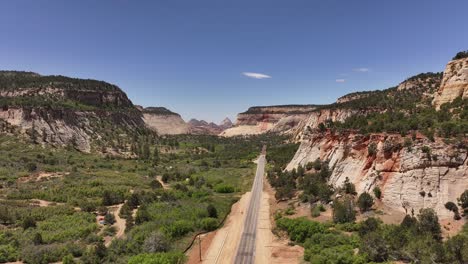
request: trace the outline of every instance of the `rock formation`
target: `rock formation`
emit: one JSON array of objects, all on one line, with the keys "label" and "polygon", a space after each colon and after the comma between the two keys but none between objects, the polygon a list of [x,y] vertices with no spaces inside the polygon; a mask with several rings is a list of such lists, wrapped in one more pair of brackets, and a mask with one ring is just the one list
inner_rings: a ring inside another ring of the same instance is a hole
[{"label": "rock formation", "polygon": [[446,67],[443,75],[443,79],[439,89],[434,98],[433,103],[437,110],[443,104],[452,101],[458,97],[462,97],[463,99],[468,98],[468,58],[463,58],[461,59],[453,60],[448,63]]},{"label": "rock formation", "polygon": [[220,134],[223,130],[228,129],[232,127],[232,123],[229,118],[226,118],[218,125],[212,122],[209,123],[203,120],[191,119],[188,123],[190,128],[189,130],[191,134],[205,134],[216,135]]},{"label": "rock formation", "polygon": [[185,134],[189,133],[190,126],[182,119],[180,115],[169,110],[163,107],[148,107],[146,108],[140,108],[143,114],[143,119],[147,126],[154,130],[160,135],[164,135]]},{"label": "rock formation", "polygon": [[[34,141],[41,144],[49,144],[63,146],[72,146],[80,151],[89,152],[93,149],[99,149],[105,145],[98,146],[98,142],[104,142],[117,141],[118,135],[130,135],[145,127],[144,123],[141,118],[141,113],[135,109],[132,103],[121,89],[114,85],[99,81],[78,79],[59,76],[42,76],[35,73],[7,71],[1,71],[0,76],[0,117],[3,121],[2,132],[9,132],[16,131],[21,134],[29,137]],[[109,135],[110,130],[114,135]]]},{"label": "rock formation", "polygon": [[249,135],[265,133],[266,132],[291,133],[302,121],[306,119],[311,112],[318,107],[314,105],[283,105],[281,106],[267,106],[251,107],[245,112],[238,114],[236,123],[233,127],[222,132],[221,135],[226,136]]},{"label": "rock formation", "polygon": [[[417,213],[420,208],[430,207],[435,209],[441,218],[453,217],[452,213],[444,208],[444,204],[449,201],[455,202],[462,192],[468,188],[468,176],[467,151],[453,144],[448,144],[439,139],[433,142],[420,135],[409,145],[405,146],[405,138],[399,135],[373,134],[366,136],[353,133],[339,135],[328,132],[312,134],[307,140],[303,140],[292,161],[288,165],[286,169],[290,170],[300,165],[303,166],[317,159],[328,160],[330,167],[334,168],[329,182],[336,186],[341,186],[347,177],[355,184],[358,192],[372,192],[374,187],[379,186],[383,192],[382,201],[388,206],[396,210],[409,213],[413,208]],[[372,144],[376,147],[375,154],[370,151]]]}]

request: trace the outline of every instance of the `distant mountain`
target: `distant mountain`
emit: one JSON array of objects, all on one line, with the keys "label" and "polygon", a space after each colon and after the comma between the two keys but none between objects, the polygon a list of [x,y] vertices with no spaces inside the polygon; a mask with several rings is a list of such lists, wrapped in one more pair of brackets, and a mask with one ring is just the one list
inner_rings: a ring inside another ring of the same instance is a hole
[{"label": "distant mountain", "polygon": [[188,124],[190,127],[190,133],[193,134],[209,134],[216,135],[220,134],[223,130],[230,128],[233,124],[229,118],[226,118],[218,125],[212,122],[208,123],[207,121],[194,119],[189,120]]},{"label": "distant mountain", "polygon": [[227,117],[219,124],[219,128],[220,127],[224,130],[232,127],[233,125],[232,121],[228,118]]}]

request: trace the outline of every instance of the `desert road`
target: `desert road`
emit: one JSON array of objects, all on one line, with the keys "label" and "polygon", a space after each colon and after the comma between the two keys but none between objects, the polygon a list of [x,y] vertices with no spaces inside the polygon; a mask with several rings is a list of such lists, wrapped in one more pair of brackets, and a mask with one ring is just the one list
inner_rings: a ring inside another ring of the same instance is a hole
[{"label": "desert road", "polygon": [[243,231],[237,250],[234,263],[237,264],[247,264],[254,263],[255,259],[255,250],[256,240],[257,222],[260,209],[261,195],[262,197],[263,179],[266,159],[265,158],[265,147],[259,157],[256,174],[253,185],[251,193],[251,197],[247,212],[245,219]]}]

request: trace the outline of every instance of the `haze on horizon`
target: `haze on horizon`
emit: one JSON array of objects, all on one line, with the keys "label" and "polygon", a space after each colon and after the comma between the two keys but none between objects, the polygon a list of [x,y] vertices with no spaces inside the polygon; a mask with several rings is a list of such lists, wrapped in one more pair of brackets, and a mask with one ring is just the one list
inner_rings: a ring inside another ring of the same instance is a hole
[{"label": "haze on horizon", "polygon": [[334,102],[337,97],[353,91],[382,89],[394,86],[413,74],[431,71],[437,72],[458,51],[465,50],[468,45],[466,30],[466,13],[468,2],[460,0],[450,1],[274,1],[247,1],[223,2],[214,0],[206,1],[138,1],[81,1],[77,2],[20,0],[0,2],[0,26],[3,38],[0,42],[0,69],[33,71],[45,75],[51,74],[102,80],[116,84],[124,90],[135,104],[146,106],[163,106],[181,114],[184,119],[197,118],[218,123],[227,116],[234,120],[236,114],[256,105],[299,104],[322,104]]}]

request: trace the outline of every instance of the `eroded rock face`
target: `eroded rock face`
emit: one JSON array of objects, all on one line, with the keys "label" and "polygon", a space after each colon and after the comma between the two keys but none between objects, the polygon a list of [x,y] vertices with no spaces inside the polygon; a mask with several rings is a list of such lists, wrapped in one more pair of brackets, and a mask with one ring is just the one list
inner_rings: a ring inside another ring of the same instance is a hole
[{"label": "eroded rock face", "polygon": [[452,101],[458,97],[462,97],[463,99],[468,98],[468,58],[464,58],[462,59],[454,60],[449,62],[446,67],[443,75],[443,79],[440,88],[436,94],[432,104],[438,109],[439,109],[442,104]]},{"label": "eroded rock face", "polygon": [[[10,132],[14,130],[38,143],[59,146],[72,146],[80,151],[89,152],[94,148],[98,150],[98,146],[92,142],[102,141],[109,143],[116,143],[111,141],[121,141],[116,138],[123,138],[120,134],[128,136],[132,133],[145,128],[141,113],[137,110],[124,92],[116,86],[102,81],[78,79],[61,76],[43,76],[33,73],[0,71],[0,96],[2,100],[2,106],[0,110],[0,118],[3,122],[1,132]],[[117,133],[110,136],[111,132]],[[103,147],[99,149],[105,151]]]},{"label": "eroded rock face", "polygon": [[143,119],[147,126],[161,135],[165,135],[186,134],[189,132],[189,125],[182,119],[180,115],[169,110],[163,107],[150,107],[146,108],[140,108],[143,114]]},{"label": "eroded rock face", "polygon": [[225,130],[220,134],[223,136],[251,135],[260,134],[268,132],[287,133],[294,133],[299,125],[308,117],[311,112],[315,110],[318,107],[314,105],[285,105],[281,106],[273,106],[251,107],[245,112],[238,114],[235,125],[231,128]]},{"label": "eroded rock face", "polygon": [[[453,217],[452,213],[444,208],[444,204],[449,201],[455,202],[462,192],[468,188],[468,176],[467,153],[466,149],[460,148],[455,144],[448,144],[439,139],[433,142],[421,137],[412,142],[411,147],[404,147],[404,139],[399,135],[374,134],[370,136],[366,136],[350,133],[343,135],[336,135],[328,133],[323,134],[315,133],[303,139],[299,148],[292,161],[288,164],[287,169],[291,170],[299,165],[304,166],[308,163],[317,159],[328,160],[330,167],[334,168],[333,173],[330,178],[330,183],[336,186],[341,186],[347,177],[354,183],[359,193],[366,191],[371,192],[375,186],[379,186],[383,192],[382,199],[384,204],[396,210],[409,213],[413,208],[416,213],[421,208],[434,208],[441,218],[448,218]],[[375,156],[369,154],[369,144],[375,144],[377,148]]]}]

